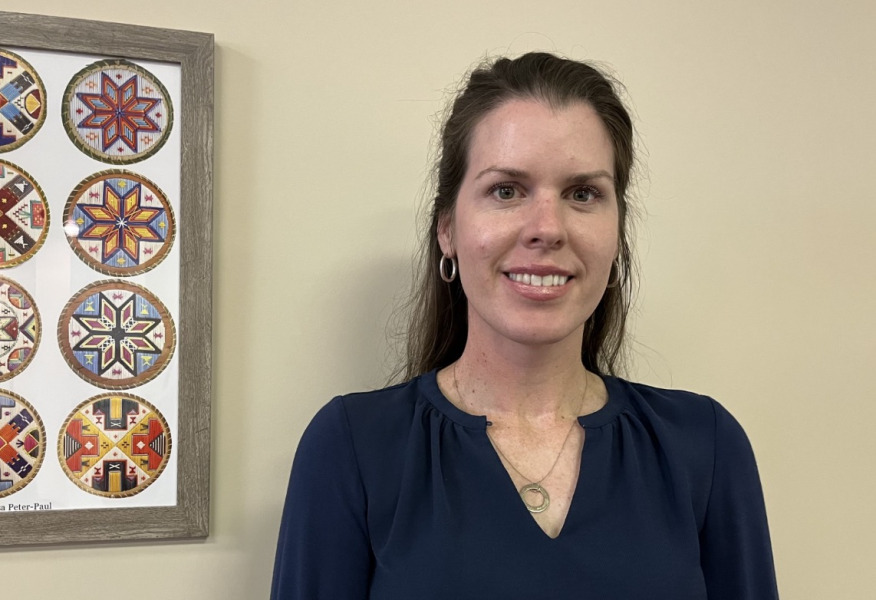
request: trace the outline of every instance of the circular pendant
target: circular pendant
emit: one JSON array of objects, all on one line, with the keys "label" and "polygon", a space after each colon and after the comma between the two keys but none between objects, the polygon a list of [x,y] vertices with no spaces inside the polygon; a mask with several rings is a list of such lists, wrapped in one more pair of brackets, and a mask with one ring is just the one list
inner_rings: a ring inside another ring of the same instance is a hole
[{"label": "circular pendant", "polygon": [[[528,510],[532,513],[540,513],[546,510],[550,504],[550,498],[547,490],[537,483],[532,483],[524,486],[519,489],[519,493]],[[527,495],[532,493],[540,495],[542,500],[540,504],[532,504],[527,499]]]}]

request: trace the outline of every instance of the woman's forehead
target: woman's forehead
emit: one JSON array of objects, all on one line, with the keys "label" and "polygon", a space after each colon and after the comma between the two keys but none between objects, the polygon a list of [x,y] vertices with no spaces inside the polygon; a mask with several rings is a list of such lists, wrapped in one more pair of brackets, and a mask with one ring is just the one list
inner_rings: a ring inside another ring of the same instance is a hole
[{"label": "woman's forehead", "polygon": [[589,104],[578,102],[555,108],[545,102],[529,99],[515,99],[504,103],[488,112],[474,128],[468,150],[468,161],[467,177],[473,177],[485,170],[525,171],[542,166],[553,166],[589,172],[606,171],[613,177],[613,146],[607,130],[601,118]]}]

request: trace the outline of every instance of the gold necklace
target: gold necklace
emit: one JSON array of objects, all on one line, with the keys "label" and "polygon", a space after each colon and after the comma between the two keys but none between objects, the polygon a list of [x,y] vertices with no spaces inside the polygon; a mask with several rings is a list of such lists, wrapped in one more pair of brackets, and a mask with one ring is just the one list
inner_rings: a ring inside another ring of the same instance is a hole
[{"label": "gold necklace", "polygon": [[[520,472],[500,449],[495,439],[486,432],[491,443],[501,457],[513,470],[525,480],[530,481],[519,488],[518,492],[524,504],[531,513],[540,513],[546,511],[550,504],[550,496],[548,492],[541,484],[551,474],[558,463],[561,456],[574,428],[577,419],[573,419],[560,450],[549,471],[541,478],[534,481]],[[465,404],[464,400],[459,388],[456,370],[456,364],[454,364],[453,375],[454,389],[461,402]],[[579,414],[583,407],[589,380],[585,374],[585,384],[578,410]],[[527,500],[530,494],[538,494],[542,500],[537,504],[532,504]]]}]

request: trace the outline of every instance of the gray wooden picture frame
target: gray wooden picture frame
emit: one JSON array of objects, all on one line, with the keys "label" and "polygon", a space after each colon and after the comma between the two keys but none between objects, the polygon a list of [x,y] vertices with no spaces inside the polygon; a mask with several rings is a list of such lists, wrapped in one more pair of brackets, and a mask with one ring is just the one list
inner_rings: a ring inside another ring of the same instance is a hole
[{"label": "gray wooden picture frame", "polygon": [[177,359],[179,363],[178,426],[173,446],[177,456],[177,502],[175,506],[17,512],[0,516],[0,546],[108,541],[154,540],[172,538],[200,538],[208,536],[211,421],[212,257],[212,178],[214,39],[213,34],[0,11],[0,46],[97,55],[104,57],[162,61],[180,65],[182,102],[177,121],[181,127],[180,212],[178,218],[185,235],[180,237],[179,310]]}]

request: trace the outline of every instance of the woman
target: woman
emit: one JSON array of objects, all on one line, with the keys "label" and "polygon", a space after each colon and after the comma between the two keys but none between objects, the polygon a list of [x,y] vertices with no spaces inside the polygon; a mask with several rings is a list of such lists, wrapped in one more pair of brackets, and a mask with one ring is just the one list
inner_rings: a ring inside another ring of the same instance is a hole
[{"label": "woman", "polygon": [[626,196],[633,161],[632,124],[610,81],[588,65],[539,53],[495,61],[474,71],[456,100],[443,130],[431,226],[424,253],[425,263],[411,322],[407,382],[384,390],[336,398],[317,415],[302,438],[294,463],[280,535],[272,596],[276,599],[342,599],[401,600],[498,598],[693,599],[764,599],[777,597],[764,504],[752,450],[739,424],[714,400],[685,392],[656,389],[615,378],[628,305],[630,253]]}]

